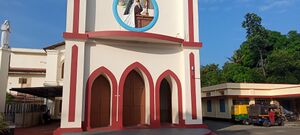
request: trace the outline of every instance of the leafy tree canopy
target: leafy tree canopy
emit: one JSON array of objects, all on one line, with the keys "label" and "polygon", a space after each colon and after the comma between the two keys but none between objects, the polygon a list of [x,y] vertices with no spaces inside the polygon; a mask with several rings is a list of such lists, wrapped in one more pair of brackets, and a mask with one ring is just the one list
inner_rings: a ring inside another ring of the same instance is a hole
[{"label": "leafy tree canopy", "polygon": [[208,86],[228,82],[238,83],[242,82],[263,83],[279,83],[300,84],[300,33],[293,30],[285,35],[279,32],[266,29],[262,24],[262,18],[257,15],[253,13],[249,13],[245,15],[245,19],[242,23],[242,27],[246,29],[246,40],[241,44],[240,48],[236,50],[231,58],[226,62],[222,68],[220,68],[215,64],[210,64],[202,67],[201,72],[202,86]]}]

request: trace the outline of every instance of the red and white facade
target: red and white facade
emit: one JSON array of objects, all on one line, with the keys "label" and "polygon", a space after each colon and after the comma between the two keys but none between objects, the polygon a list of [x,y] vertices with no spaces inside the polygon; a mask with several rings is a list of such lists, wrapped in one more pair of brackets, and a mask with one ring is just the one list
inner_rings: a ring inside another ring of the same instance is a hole
[{"label": "red and white facade", "polygon": [[[112,10],[113,1],[93,0],[68,0],[67,13],[67,21],[66,32],[64,33],[65,43],[65,56],[62,112],[61,127],[54,132],[54,134],[60,134],[64,132],[89,131],[108,129],[122,129],[134,126],[129,121],[138,119],[142,122],[136,124],[136,126],[143,126],[156,128],[163,126],[161,118],[166,119],[161,113],[165,113],[161,110],[161,105],[165,106],[163,102],[166,100],[171,103],[171,120],[168,124],[179,127],[202,127],[201,91],[200,80],[200,60],[199,49],[203,46],[199,39],[198,4],[198,0],[174,0],[170,1],[162,0],[156,0],[159,7],[159,17],[157,22],[154,27],[146,32],[136,32],[128,31],[121,27],[115,19]],[[100,122],[99,126],[95,126],[98,118],[103,120],[100,115],[104,114],[109,117],[107,126]],[[166,89],[170,90],[170,98],[165,99],[161,97],[162,89]],[[136,108],[127,103],[131,99],[142,101],[136,104]],[[135,113],[138,112],[138,118],[131,117],[128,111]],[[134,92],[139,91],[135,89],[139,89],[140,94],[128,94],[129,91]],[[102,89],[108,89],[110,90],[101,94]],[[102,106],[99,110],[95,109],[98,105]],[[105,106],[109,106],[107,110],[102,110]],[[166,86],[162,86],[163,82],[167,82]],[[95,114],[97,111],[102,113]],[[138,108],[138,111],[133,110]]]}]

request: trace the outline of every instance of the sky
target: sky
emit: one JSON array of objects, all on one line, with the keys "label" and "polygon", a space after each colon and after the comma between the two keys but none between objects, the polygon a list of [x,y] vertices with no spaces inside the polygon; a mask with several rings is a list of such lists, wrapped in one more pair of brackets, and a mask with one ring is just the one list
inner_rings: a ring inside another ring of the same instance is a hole
[{"label": "sky", "polygon": [[[262,17],[264,26],[269,29],[278,31],[284,34],[291,30],[296,30],[300,32],[300,0],[199,0],[200,39],[203,43],[203,47],[200,51],[201,57],[201,65],[215,63],[221,66],[226,62],[228,58],[232,56],[234,50],[238,49],[242,42],[245,41],[245,30],[240,26],[246,13],[251,12],[255,13]],[[55,43],[63,41],[62,34],[65,30],[66,0],[0,0],[0,20],[1,24],[5,19],[10,20],[12,27],[12,32],[10,42],[11,47],[27,48],[42,48]]]},{"label": "sky", "polygon": [[220,67],[233,55],[234,51],[238,49],[243,41],[245,41],[246,32],[241,25],[244,19],[245,14],[249,12],[258,14],[263,19],[262,22],[264,26],[268,29],[278,31],[286,35],[290,30],[296,30],[300,33],[300,0],[199,0],[200,34],[201,41],[203,42],[203,47],[200,51],[201,55],[201,64],[204,65],[214,63],[219,64]]}]

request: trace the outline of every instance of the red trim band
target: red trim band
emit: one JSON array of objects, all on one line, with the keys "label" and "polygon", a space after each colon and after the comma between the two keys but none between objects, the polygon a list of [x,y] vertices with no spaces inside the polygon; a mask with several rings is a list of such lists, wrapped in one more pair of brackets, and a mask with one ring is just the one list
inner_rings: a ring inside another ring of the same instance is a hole
[{"label": "red trim band", "polygon": [[197,105],[196,98],[196,93],[195,78],[195,58],[193,53],[190,53],[189,57],[190,63],[190,77],[191,93],[191,97],[192,113],[192,119],[197,119],[197,108],[196,103]]},{"label": "red trim band", "polygon": [[88,39],[88,34],[84,34],[72,33],[64,32],[63,35],[64,38],[67,39]]},{"label": "red trim band", "polygon": [[74,122],[75,120],[75,114],[76,108],[75,110],[76,102],[76,94],[77,78],[77,74],[78,58],[78,49],[77,45],[73,45],[72,49],[71,66],[70,84],[70,90],[69,105],[69,109],[68,122]]},{"label": "red trim band", "polygon": [[188,12],[189,16],[188,14],[189,26],[189,42],[194,42],[194,19],[193,4],[193,0],[188,0]]},{"label": "red trim band", "polygon": [[183,42],[183,46],[188,47],[195,47],[202,48],[203,44],[202,42]]},{"label": "red trim band", "polygon": [[87,131],[93,130],[90,125],[90,121],[91,105],[91,93],[94,80],[102,74],[107,75],[112,84],[111,88],[112,98],[112,117],[111,115],[112,120],[112,124],[110,128],[117,128],[117,124],[116,126],[117,120],[116,121],[117,111],[116,113],[117,105],[117,81],[115,77],[111,71],[104,67],[101,67],[97,69],[89,76],[87,83],[86,90],[85,110],[85,115],[84,128],[87,128],[84,130],[89,130]]},{"label": "red trim band", "polygon": [[81,39],[85,40],[91,38],[102,38],[123,37],[127,37],[146,38],[159,40],[177,43],[187,47],[196,47],[200,48],[204,45],[200,42],[189,42],[182,40],[184,39],[168,36],[159,34],[151,33],[134,32],[130,31],[100,31],[98,32],[89,32],[85,34],[71,33],[65,32],[63,33],[63,37],[66,39]]},{"label": "red trim band", "polygon": [[57,128],[53,133],[53,135],[63,135],[65,133],[77,132],[81,132],[84,131],[80,128]]},{"label": "red trim band", "polygon": [[270,96],[260,95],[229,95],[217,96],[207,97],[203,97],[203,99],[215,98],[226,97],[245,98],[287,98],[292,97],[290,98],[295,97],[300,97],[300,94],[288,94],[284,95],[274,95]]},{"label": "red trim band", "polygon": [[80,0],[74,0],[74,7],[73,12],[74,10],[73,15],[73,33],[79,33],[79,18],[80,4]]},{"label": "red trim band", "polygon": [[9,72],[39,72],[46,73],[46,69],[40,68],[18,68],[10,67],[9,70]]},{"label": "red trim band", "polygon": [[106,37],[116,37],[120,36],[125,37],[131,37],[148,38],[157,39],[167,41],[179,43],[182,43],[184,41],[183,39],[169,36],[158,34],[144,32],[140,32],[126,31],[102,31],[98,32],[89,32],[87,33],[89,37],[89,38]]},{"label": "red trim band", "polygon": [[184,128],[207,128],[209,127],[205,124],[195,124],[191,125],[185,125]]},{"label": "red trim band", "polygon": [[285,95],[276,95],[270,96],[256,95],[258,96],[254,95],[256,96],[248,95],[250,96],[246,95],[235,95],[237,96],[233,95],[230,95],[231,97],[234,96],[232,97],[247,98],[283,98],[296,97],[300,97],[300,94],[289,94]]}]

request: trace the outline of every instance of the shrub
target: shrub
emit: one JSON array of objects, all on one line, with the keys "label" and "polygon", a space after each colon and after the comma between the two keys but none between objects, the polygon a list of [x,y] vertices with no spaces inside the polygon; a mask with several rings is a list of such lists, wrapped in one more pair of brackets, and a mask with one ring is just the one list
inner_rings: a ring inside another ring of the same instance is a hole
[{"label": "shrub", "polygon": [[6,130],[8,125],[7,124],[4,119],[4,116],[1,112],[0,115],[0,135],[2,130],[3,131]]}]

